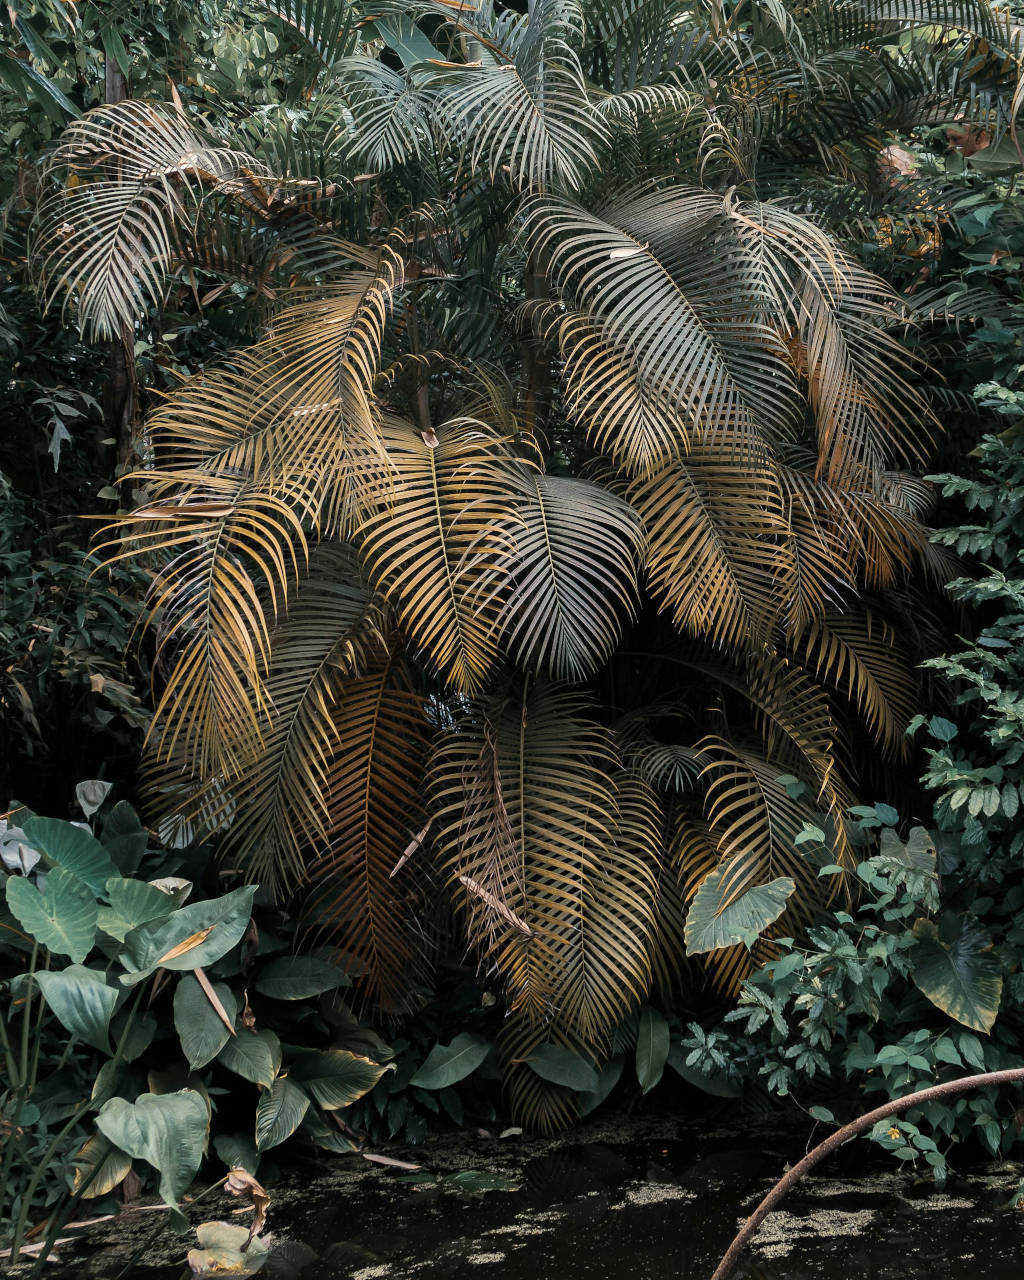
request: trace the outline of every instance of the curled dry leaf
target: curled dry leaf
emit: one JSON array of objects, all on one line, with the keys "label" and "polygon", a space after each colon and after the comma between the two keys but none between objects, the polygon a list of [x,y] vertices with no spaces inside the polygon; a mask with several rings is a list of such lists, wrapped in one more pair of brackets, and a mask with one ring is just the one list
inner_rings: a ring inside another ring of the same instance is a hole
[{"label": "curled dry leaf", "polygon": [[224,1186],[230,1195],[247,1199],[253,1206],[255,1213],[249,1229],[249,1240],[258,1235],[265,1225],[270,1204],[270,1197],[260,1183],[246,1169],[234,1166],[229,1172]]}]

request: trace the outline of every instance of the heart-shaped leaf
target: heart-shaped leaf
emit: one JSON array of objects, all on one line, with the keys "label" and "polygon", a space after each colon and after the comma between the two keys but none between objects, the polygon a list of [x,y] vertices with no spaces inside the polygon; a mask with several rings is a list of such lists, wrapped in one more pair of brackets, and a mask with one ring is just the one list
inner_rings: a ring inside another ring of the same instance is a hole
[{"label": "heart-shaped leaf", "polygon": [[175,899],[152,885],[140,880],[113,877],[106,882],[105,893],[110,906],[100,906],[98,922],[101,930],[123,943],[132,930],[147,924],[163,920],[170,916],[176,905]]},{"label": "heart-shaped leaf", "polygon": [[996,1019],[1001,998],[1003,981],[999,959],[992,953],[992,941],[977,921],[950,913],[941,920],[939,928],[930,920],[920,919],[914,923],[914,933],[918,940],[912,951],[912,975],[917,986],[930,1001],[949,1016],[976,1031],[990,1032]]},{"label": "heart-shaped leaf", "polygon": [[93,946],[96,934],[98,909],[94,896],[83,882],[70,872],[58,867],[47,875],[43,889],[39,890],[26,878],[18,876],[8,878],[6,886],[7,903],[13,915],[32,938],[52,953],[69,956],[75,963],[83,961]]},{"label": "heart-shaped leaf", "polygon": [[106,1054],[110,1054],[109,1025],[119,997],[118,988],[108,985],[102,972],[72,964],[61,970],[39,971],[34,976],[47,1004],[67,1031],[74,1037],[82,1040]]},{"label": "heart-shaped leaf", "polygon": [[98,1130],[113,1143],[134,1158],[144,1159],[160,1173],[160,1196],[174,1208],[200,1168],[206,1146],[209,1115],[206,1102],[197,1091],[186,1089],[175,1093],[141,1095],[134,1104],[123,1098],[114,1098],[103,1104],[96,1121]]},{"label": "heart-shaped leaf", "polygon": [[39,850],[53,864],[62,868],[78,877],[98,896],[103,894],[107,880],[117,873],[108,853],[90,831],[72,823],[51,818],[33,817],[25,822],[24,829],[33,847]]},{"label": "heart-shaped leaf", "polygon": [[754,886],[736,895],[734,859],[712,870],[700,884],[686,917],[684,940],[687,954],[696,955],[749,941],[781,915],[791,894],[795,891],[795,882],[787,877],[780,877],[766,884]]},{"label": "heart-shaped leaf", "polygon": [[525,1061],[542,1078],[580,1093],[594,1093],[599,1087],[599,1076],[593,1066],[582,1056],[571,1049],[549,1043],[538,1046]]},{"label": "heart-shaped leaf", "polygon": [[122,875],[133,876],[137,870],[148,845],[148,834],[131,805],[121,800],[107,814],[102,825],[101,842]]}]

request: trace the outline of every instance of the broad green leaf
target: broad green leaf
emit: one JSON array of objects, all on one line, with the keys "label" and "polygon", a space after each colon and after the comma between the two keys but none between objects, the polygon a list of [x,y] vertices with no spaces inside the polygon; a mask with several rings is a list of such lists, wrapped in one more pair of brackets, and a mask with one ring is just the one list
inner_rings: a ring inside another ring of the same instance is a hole
[{"label": "broad green leaf", "polygon": [[[179,981],[174,995],[173,1008],[174,1023],[187,1061],[192,1071],[204,1066],[216,1057],[231,1036],[230,1030],[215,1010],[195,977],[187,973]],[[212,986],[233,1025],[237,1016],[237,1002],[230,988],[221,982]]]},{"label": "broad green leaf", "polygon": [[73,1190],[84,1199],[91,1199],[106,1195],[113,1190],[124,1180],[131,1168],[131,1157],[114,1145],[103,1134],[93,1134],[74,1157],[74,1171]]},{"label": "broad green leaf", "polygon": [[319,1113],[310,1109],[304,1119],[302,1128],[315,1144],[323,1149],[339,1154],[346,1154],[358,1150],[358,1143],[335,1127],[327,1124]]},{"label": "broad green leaf", "polygon": [[117,870],[103,846],[89,831],[72,823],[51,818],[33,817],[24,822],[24,830],[34,848],[38,849],[52,863],[75,875],[99,896],[103,894],[107,880],[116,874]]},{"label": "broad green leaf", "polygon": [[256,990],[266,996],[281,1000],[297,1000],[306,999],[340,987],[349,986],[351,982],[344,970],[335,964],[314,956],[286,956],[271,961],[261,971],[256,982]]},{"label": "broad green leaf", "polygon": [[84,960],[93,946],[96,934],[98,909],[94,896],[78,877],[59,867],[48,873],[42,892],[24,876],[10,876],[6,885],[7,904],[20,925],[43,947],[55,954],[69,956],[75,963]]},{"label": "broad green leaf", "polygon": [[914,933],[918,940],[911,953],[912,975],[917,986],[930,1001],[949,1016],[974,1030],[988,1033],[995,1022],[1001,998],[1003,981],[1000,963],[993,953],[991,940],[976,920],[950,914],[944,917],[939,928],[930,920],[920,919],[915,922]]},{"label": "broad green leaf", "polygon": [[537,1047],[525,1061],[542,1078],[580,1093],[593,1093],[599,1088],[599,1077],[593,1066],[579,1054],[568,1048],[548,1043]]},{"label": "broad green leaf", "polygon": [[129,986],[143,980],[160,967],[177,971],[186,971],[212,964],[239,942],[248,928],[256,886],[249,885],[218,898],[198,902],[174,911],[164,922],[141,926],[128,935],[123,963],[134,971],[122,976],[121,981]]},{"label": "broad green leaf", "polygon": [[256,1174],[260,1158],[252,1138],[245,1134],[236,1133],[214,1136],[212,1143],[217,1155],[228,1168],[242,1168],[252,1175]]},{"label": "broad green leaf", "polygon": [[255,1127],[257,1149],[261,1151],[274,1147],[290,1137],[300,1125],[309,1107],[309,1099],[306,1093],[288,1077],[284,1076],[275,1080],[269,1089],[262,1093],[257,1107]]},{"label": "broad green leaf", "polygon": [[428,1090],[444,1089],[466,1078],[480,1066],[490,1053],[491,1047],[488,1043],[468,1033],[462,1033],[454,1038],[449,1045],[435,1044],[409,1083]]},{"label": "broad green leaf", "polygon": [[635,1057],[637,1078],[643,1093],[647,1093],[660,1082],[668,1057],[670,1045],[669,1024],[660,1012],[648,1006],[640,1013]]},{"label": "broad green leaf", "polygon": [[198,1092],[186,1089],[175,1093],[141,1095],[134,1104],[123,1098],[114,1098],[105,1103],[97,1117],[96,1124],[101,1133],[132,1157],[143,1159],[160,1173],[160,1195],[168,1205],[176,1206],[199,1170],[206,1147],[209,1112],[206,1103]]},{"label": "broad green leaf", "polygon": [[624,1068],[624,1062],[622,1058],[617,1058],[606,1065],[600,1073],[598,1079],[598,1086],[596,1090],[582,1095],[579,1100],[579,1113],[581,1118],[586,1117],[605,1101],[620,1079]]},{"label": "broad green leaf", "polygon": [[358,1056],[346,1050],[328,1050],[302,1054],[295,1059],[290,1068],[290,1077],[302,1085],[307,1094],[325,1110],[336,1110],[350,1105],[372,1089],[384,1073],[394,1067],[381,1066],[367,1058]]},{"label": "broad green leaf", "polygon": [[166,919],[176,907],[175,899],[154,886],[140,880],[113,877],[106,882],[105,893],[110,906],[100,906],[98,921],[100,929],[122,943],[126,940],[128,934],[141,926]]},{"label": "broad green leaf", "polygon": [[111,1050],[109,1040],[109,1025],[119,997],[118,989],[107,984],[103,973],[74,963],[61,970],[37,971],[35,978],[47,1004],[65,1029],[73,1036],[108,1054]]},{"label": "broad green leaf", "polygon": [[131,876],[135,874],[146,850],[148,842],[148,834],[131,805],[121,800],[106,815],[102,823],[101,842],[122,875]]},{"label": "broad green leaf", "polygon": [[217,1060],[230,1070],[251,1082],[266,1088],[271,1086],[281,1065],[281,1051],[277,1036],[269,1030],[254,1031],[239,1027],[235,1037],[229,1038],[217,1056]]},{"label": "broad green leaf", "polygon": [[687,955],[697,955],[744,942],[764,929],[781,915],[788,899],[795,889],[794,880],[782,876],[767,884],[753,887],[735,897],[729,890],[735,879],[734,860],[730,860],[710,872],[701,883],[693,900],[686,918],[684,938]]}]

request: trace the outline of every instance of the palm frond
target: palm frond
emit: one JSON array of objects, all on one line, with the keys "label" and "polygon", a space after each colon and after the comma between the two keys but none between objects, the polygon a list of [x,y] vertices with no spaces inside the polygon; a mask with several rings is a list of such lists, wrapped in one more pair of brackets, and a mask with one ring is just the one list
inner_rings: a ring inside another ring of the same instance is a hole
[{"label": "palm frond", "polygon": [[523,472],[523,496],[516,508],[515,553],[510,594],[499,624],[504,644],[523,670],[550,675],[554,679],[582,680],[609,658],[621,634],[623,616],[634,615],[641,537],[639,522],[627,503],[588,481]]}]

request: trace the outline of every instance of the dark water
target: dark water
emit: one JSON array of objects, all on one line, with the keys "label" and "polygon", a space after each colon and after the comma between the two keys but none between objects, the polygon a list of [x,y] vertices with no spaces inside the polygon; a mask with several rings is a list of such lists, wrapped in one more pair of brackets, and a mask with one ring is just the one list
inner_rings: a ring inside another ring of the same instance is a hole
[{"label": "dark water", "polygon": [[[400,1153],[430,1169],[432,1181],[419,1184],[399,1180],[413,1175],[352,1158],[288,1173],[275,1191],[269,1226],[278,1243],[261,1275],[271,1280],[527,1280],[540,1276],[610,1280],[706,1280],[743,1219],[789,1162],[803,1153],[802,1135],[775,1132],[693,1131],[662,1121],[655,1125],[608,1125],[590,1132],[587,1141],[532,1143],[516,1138],[463,1137]],[[751,1256],[735,1274],[760,1280],[1024,1280],[1024,1214],[1007,1207],[1021,1170],[980,1166],[953,1178],[944,1190],[889,1163],[871,1163],[864,1143],[831,1166],[824,1166],[763,1225]],[[64,1275],[115,1277],[127,1258],[123,1236],[69,1262]],[[160,1238],[127,1274],[153,1280],[176,1280],[183,1269],[168,1262],[187,1247]],[[515,1188],[468,1193],[446,1178],[467,1169]],[[227,1217],[236,1206],[225,1200],[207,1210],[208,1217]]]}]

